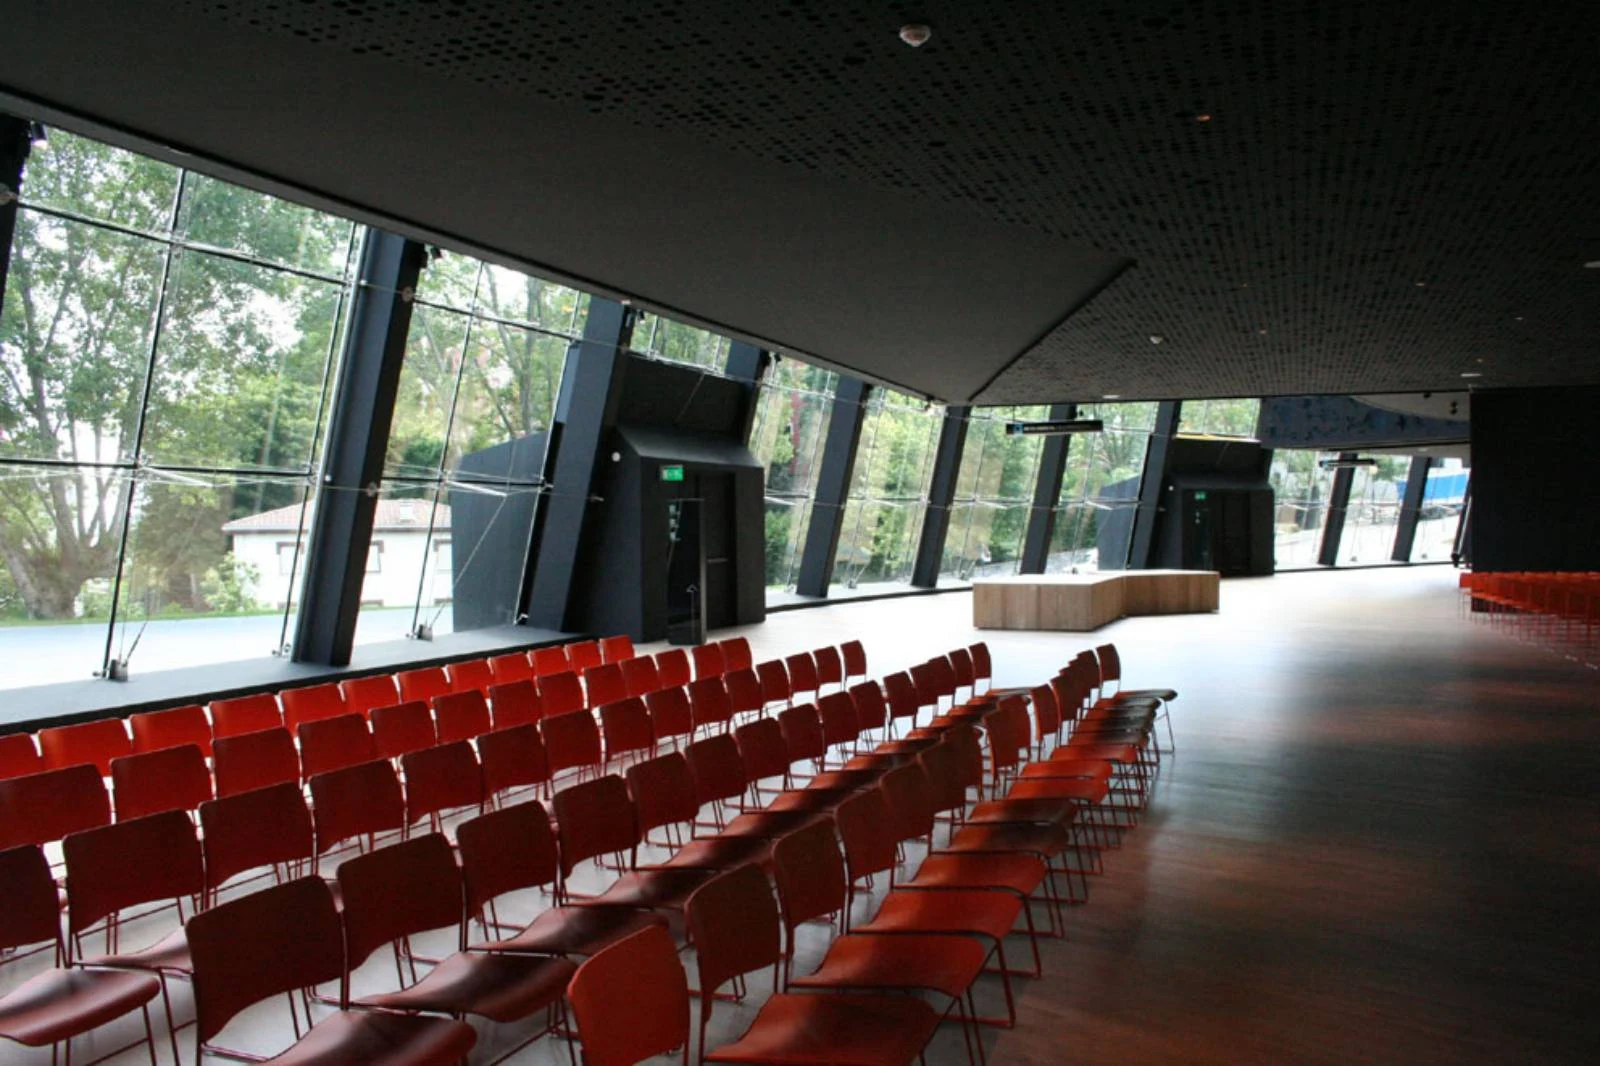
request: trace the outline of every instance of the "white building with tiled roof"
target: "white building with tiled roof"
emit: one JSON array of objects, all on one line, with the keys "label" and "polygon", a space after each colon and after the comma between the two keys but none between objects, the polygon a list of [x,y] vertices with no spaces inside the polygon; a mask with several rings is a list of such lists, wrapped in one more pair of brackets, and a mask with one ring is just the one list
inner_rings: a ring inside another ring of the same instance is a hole
[{"label": "white building with tiled roof", "polygon": [[[429,605],[449,602],[451,591],[451,507],[415,499],[381,499],[378,504],[361,599],[364,606],[411,607],[417,602],[419,583],[422,579],[422,604]],[[306,531],[310,525],[310,511],[294,505],[243,517],[225,524],[221,530],[230,536],[235,559],[252,567],[257,576],[250,594],[261,604],[282,609],[292,596],[298,601],[300,580],[304,565]]]}]

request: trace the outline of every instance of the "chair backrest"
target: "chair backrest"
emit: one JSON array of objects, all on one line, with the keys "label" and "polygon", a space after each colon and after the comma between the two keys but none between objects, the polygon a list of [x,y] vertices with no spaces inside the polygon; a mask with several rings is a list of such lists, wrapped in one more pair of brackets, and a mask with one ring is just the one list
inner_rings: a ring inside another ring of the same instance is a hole
[{"label": "chair backrest", "polygon": [[536,684],[533,680],[525,678],[517,680],[497,683],[490,686],[487,691],[490,704],[493,729],[502,729],[514,726],[534,724],[543,717],[543,708]]},{"label": "chair backrest", "polygon": [[219,738],[214,742],[213,767],[217,797],[224,797],[282,782],[297,782],[301,779],[298,753],[288,729],[279,728]]},{"label": "chair backrest", "polygon": [[834,812],[844,851],[849,880],[853,884],[868,876],[893,869],[897,862],[890,810],[881,789],[870,788],[848,798]]},{"label": "chair backrest", "polygon": [[[297,733],[299,726],[307,721],[332,717],[348,712],[340,687],[333,682],[305,687],[280,690],[279,697],[283,710],[283,723],[292,735]],[[397,693],[388,703],[399,703]]]},{"label": "chair backrest", "polygon": [[96,768],[87,763],[65,768],[0,780],[0,849],[30,844],[46,844],[59,840],[72,833],[110,823],[110,802],[104,780]]},{"label": "chair backrest", "polygon": [[948,656],[955,678],[958,687],[972,687],[975,683],[975,677],[972,657],[970,651],[964,647],[950,651]]},{"label": "chair backrest", "polygon": [[776,719],[767,718],[750,722],[737,728],[734,735],[748,778],[753,782],[772,777],[782,777],[787,774],[791,761],[787,745],[784,739],[781,726]]},{"label": "chair backrest", "polygon": [[688,690],[692,716],[696,728],[710,724],[725,723],[732,719],[732,707],[721,676],[707,676],[692,682]]},{"label": "chair backrest", "polygon": [[849,640],[839,646],[846,677],[867,677],[867,661],[866,654],[863,644],[858,640]]},{"label": "chair backrest", "polygon": [[209,705],[214,739],[218,739],[283,727],[283,716],[276,696],[271,693],[258,693],[251,695],[211,701]]},{"label": "chair backrest", "polygon": [[487,903],[508,892],[553,884],[558,874],[558,860],[554,834],[546,808],[538,802],[516,804],[472,818],[457,826],[456,834],[465,889],[466,910],[469,915],[476,913]]},{"label": "chair backrest", "polygon": [[317,854],[325,853],[340,842],[358,836],[403,828],[405,821],[405,806],[400,784],[393,764],[387,760],[376,761],[312,777],[310,785]]},{"label": "chair backrest", "polygon": [[530,661],[535,677],[542,678],[556,674],[571,672],[573,668],[565,645],[555,645],[533,649],[530,654]]},{"label": "chair backrest", "polygon": [[822,724],[825,744],[829,747],[852,743],[859,737],[860,727],[854,700],[847,693],[835,692],[821,697],[817,705]]},{"label": "chair backrest", "polygon": [[128,717],[134,753],[145,753],[167,748],[193,745],[199,749],[203,757],[210,758],[212,745],[212,727],[201,705],[187,705],[159,711],[134,714]]},{"label": "chair backrest", "polygon": [[937,697],[954,697],[958,684],[957,674],[947,655],[938,655],[929,659],[926,664],[933,689]]},{"label": "chair backrest", "polygon": [[452,690],[456,692],[465,692],[471,690],[482,692],[497,681],[487,659],[478,658],[448,664],[447,671]]},{"label": "chair backrest", "polygon": [[725,671],[749,669],[753,666],[753,655],[748,639],[742,636],[737,636],[720,641]]},{"label": "chair backrest", "polygon": [[294,784],[284,783],[200,804],[199,810],[207,888],[213,891],[237,874],[259,867],[309,858],[314,851],[314,828],[301,788]]},{"label": "chair backrest", "polygon": [[345,705],[345,711],[365,716],[376,707],[391,706],[402,701],[395,678],[387,673],[343,680],[339,686]]},{"label": "chair backrest", "polygon": [[41,753],[47,769],[59,769],[81,764],[93,765],[103,776],[109,776],[112,759],[132,754],[132,744],[121,718],[108,718],[79,724],[41,729],[36,733]]},{"label": "chair backrest", "polygon": [[741,668],[726,672],[722,680],[727,694],[732,714],[736,715],[760,711],[764,708],[766,701],[757,675],[753,669]]},{"label": "chair backrest", "polygon": [[792,695],[790,681],[787,669],[782,661],[774,659],[762,662],[755,667],[757,675],[761,685],[764,701],[768,703],[779,702],[788,703]]},{"label": "chair backrest", "polygon": [[183,745],[122,757],[112,761],[113,796],[117,821],[124,821],[170,810],[191,811],[212,798],[213,790],[211,775],[200,749],[194,745]]},{"label": "chair backrest", "polygon": [[370,761],[379,757],[366,717],[359,712],[302,723],[299,734],[302,781],[315,775]]},{"label": "chair backrest", "polygon": [[928,661],[911,666],[910,676],[918,707],[936,707],[941,696],[934,669]]},{"label": "chair backrest", "polygon": [[694,780],[696,800],[701,805],[714,801],[738,797],[746,791],[749,782],[736,742],[730,734],[720,734],[689,745],[684,753]]},{"label": "chair backrest", "polygon": [[476,689],[469,689],[435,698],[433,706],[439,744],[444,744],[473,739],[492,729],[491,714],[483,692]]},{"label": "chair backrest", "polygon": [[197,1041],[211,1041],[233,1017],[251,1005],[275,995],[310,987],[342,977],[344,970],[343,931],[330,888],[324,880],[313,875],[240,897],[193,916],[185,928],[193,966]]},{"label": "chair backrest", "polygon": [[492,797],[508,789],[547,782],[551,775],[543,741],[535,724],[530,723],[492,731],[479,737],[477,743],[486,797]]},{"label": "chair backrest", "polygon": [[565,650],[573,672],[581,675],[586,669],[603,664],[604,660],[601,653],[598,640],[589,640],[568,644]]},{"label": "chair backrest", "polygon": [[357,968],[378,948],[414,934],[464,923],[464,892],[461,874],[448,840],[441,833],[430,833],[347,859],[337,871],[344,925],[347,966]]},{"label": "chair backrest", "polygon": [[654,658],[657,669],[659,686],[663,688],[672,687],[686,687],[691,681],[690,661],[687,652],[682,648],[670,648],[656,654]]},{"label": "chair backrest", "polygon": [[628,694],[626,682],[620,666],[615,663],[608,663],[586,669],[583,676],[587,707],[595,708],[627,698]]},{"label": "chair backrest", "polygon": [[819,684],[843,684],[843,664],[838,650],[832,646],[824,646],[813,651],[812,655]]},{"label": "chair backrest", "polygon": [[803,922],[838,912],[846,903],[846,873],[833,818],[824,816],[800,829],[778,839],[772,849],[773,872],[784,922],[788,932],[789,951],[793,953],[793,931]]},{"label": "chair backrest", "polygon": [[991,681],[993,675],[990,654],[986,643],[980,641],[971,645],[967,649],[971,655],[975,681]]},{"label": "chair backrest", "polygon": [[46,767],[31,734],[23,732],[0,736],[0,779],[6,779],[44,771]]},{"label": "chair backrest", "polygon": [[581,965],[569,983],[568,994],[582,1044],[584,1066],[629,1066],[683,1046],[687,1058],[690,1026],[687,977],[670,934],[660,926],[651,926],[609,945]]},{"label": "chair backrest", "polygon": [[634,808],[623,777],[611,774],[557,791],[553,796],[552,807],[557,829],[561,875],[564,880],[581,861],[601,855],[634,851],[639,838]]},{"label": "chair backrest", "polygon": [[413,824],[422,818],[442,811],[469,806],[481,806],[485,797],[483,778],[477,756],[470,742],[462,740],[407,754],[402,759],[407,824]]},{"label": "chair backrest", "polygon": [[1061,727],[1061,715],[1053,687],[1049,684],[1033,687],[1028,695],[1033,712],[1036,742],[1042,744],[1047,738],[1054,737]]},{"label": "chair backrest", "polygon": [[694,667],[694,674],[696,679],[720,677],[725,668],[721,645],[713,643],[692,646],[691,655]]},{"label": "chair backrest", "polygon": [[786,745],[791,763],[805,759],[818,760],[826,754],[827,747],[820,718],[816,707],[810,703],[783,710],[778,716],[780,730]]},{"label": "chair backrest", "polygon": [[909,674],[903,671],[890,674],[883,678],[883,687],[888,703],[891,718],[914,718],[921,706],[916,688]]},{"label": "chair backrest", "polygon": [[1094,647],[1094,651],[1099,667],[1099,682],[1096,688],[1111,682],[1121,682],[1120,657],[1114,644],[1109,644]]},{"label": "chair backrest", "polygon": [[649,751],[654,747],[655,741],[650,715],[643,700],[637,696],[602,705],[599,712],[604,744],[605,759],[612,760],[629,751]]},{"label": "chair backrest", "polygon": [[396,677],[400,702],[431,701],[434,697],[446,694],[452,691],[450,681],[442,667],[430,666],[400,672]]},{"label": "chair backrest", "polygon": [[616,635],[604,638],[600,642],[601,657],[604,663],[621,663],[636,656],[631,639],[626,635]]},{"label": "chair backrest", "polygon": [[621,669],[626,690],[629,696],[643,697],[661,687],[656,661],[648,656],[639,656],[622,661],[619,665]]},{"label": "chair backrest", "polygon": [[409,752],[426,749],[437,743],[437,734],[433,715],[427,703],[420,699],[413,699],[393,706],[374,709],[371,715],[372,738],[376,758],[397,758]]},{"label": "chair backrest", "polygon": [[646,696],[646,704],[651,716],[654,733],[658,741],[673,736],[686,736],[692,734],[694,727],[693,715],[686,688],[681,686],[661,689]]},{"label": "chair backrest", "polygon": [[538,724],[544,744],[552,776],[568,769],[600,766],[603,761],[601,734],[593,714],[587,711],[543,718]]},{"label": "chair backrest", "polygon": [[961,763],[963,755],[957,734],[972,735],[969,728],[959,727],[948,732],[940,744],[921,753],[918,758],[925,772],[928,788],[928,800],[934,813],[965,809],[967,786],[963,778]]},{"label": "chair backrest", "polygon": [[500,684],[533,679],[536,675],[534,666],[527,652],[515,652],[494,656],[489,659],[489,667],[495,683]]},{"label": "chair backrest", "polygon": [[198,895],[205,889],[202,851],[193,823],[185,812],[175,810],[71,834],[61,843],[67,869],[68,939],[127,906]]},{"label": "chair backrest", "polygon": [[673,752],[628,767],[625,777],[629,793],[633,801],[638,831],[642,839],[653,829],[670,824],[693,822],[701,806],[696,794],[695,781],[684,753]]},{"label": "chair backrest", "polygon": [[876,682],[864,681],[850,687],[849,694],[855,707],[857,722],[860,730],[864,731],[883,728],[888,716],[888,706],[882,690]]},{"label": "chair backrest", "polygon": [[546,675],[541,675],[538,680],[538,689],[545,719],[574,713],[585,709],[585,698],[582,685],[577,674],[568,671]]},{"label": "chair backrest", "polygon": [[707,881],[689,897],[685,909],[686,924],[697,954],[702,1024],[711,1014],[715,1000],[714,991],[734,978],[768,966],[776,966],[783,960],[779,913],[767,878],[758,865],[751,863],[734,868]]},{"label": "chair backrest", "polygon": [[925,772],[920,763],[914,762],[894,768],[882,777],[880,786],[892,818],[892,833],[896,843],[928,838],[934,829],[934,813],[930,787]]},{"label": "chair backrest", "polygon": [[1002,699],[998,709],[985,720],[992,769],[997,777],[1002,771],[1020,765],[1022,751],[1028,747],[1028,721],[1024,701],[1019,695]]},{"label": "chair backrest", "polygon": [[57,889],[42,847],[35,844],[0,850],[0,883],[6,886],[6,904],[0,908],[0,951],[43,942],[54,942],[61,948],[59,904]]},{"label": "chair backrest", "polygon": [[790,680],[791,695],[798,695],[805,692],[816,693],[820,686],[817,668],[810,652],[798,652],[785,657],[784,661]]}]

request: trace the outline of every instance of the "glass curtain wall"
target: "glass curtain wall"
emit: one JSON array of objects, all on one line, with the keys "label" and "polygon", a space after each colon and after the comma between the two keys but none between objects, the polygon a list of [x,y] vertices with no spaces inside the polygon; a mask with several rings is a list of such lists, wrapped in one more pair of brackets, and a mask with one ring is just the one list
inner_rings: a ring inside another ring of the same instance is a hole
[{"label": "glass curtain wall", "polygon": [[1184,401],[1180,409],[1178,433],[1186,435],[1256,438],[1260,409],[1260,399],[1240,399]]},{"label": "glass curtain wall", "polygon": [[719,374],[725,373],[730,342],[726,337],[651,313],[641,312],[635,326],[630,346],[631,351],[658,359],[690,365]]},{"label": "glass curtain wall", "polygon": [[419,282],[394,413],[356,635],[358,644],[514,624],[536,499],[540,490],[546,438],[570,341],[579,334],[588,298],[575,290],[465,256],[444,253],[432,259]]},{"label": "glass curtain wall", "polygon": [[909,584],[925,512],[939,430],[945,413],[943,407],[888,388],[875,388],[869,395],[843,519],[833,574],[834,585],[848,589],[890,584]]},{"label": "glass curtain wall", "polygon": [[89,678],[117,659],[137,673],[279,653],[289,637],[302,559],[296,547],[314,501],[328,400],[362,232],[353,223],[62,132],[53,130],[27,161],[0,324],[0,647],[7,664],[0,688]]},{"label": "glass curtain wall", "polygon": [[1029,510],[1032,503],[1043,437],[1007,434],[1006,423],[1046,419],[1048,406],[974,408],[970,417],[940,569],[940,580],[962,581],[1017,572]]},{"label": "glass curtain wall", "polygon": [[1099,434],[1074,435],[1070,440],[1065,472],[1059,493],[1046,572],[1055,573],[1122,569],[1126,566],[1142,476],[1158,403],[1080,404],[1079,418],[1103,420],[1105,429]]},{"label": "glass curtain wall", "polygon": [[1331,493],[1334,471],[1321,469],[1320,460],[1336,458],[1336,453],[1281,449],[1274,451],[1269,476],[1275,499],[1274,537],[1275,565],[1278,571],[1316,568],[1328,514],[1327,502]]},{"label": "glass curtain wall", "polygon": [[765,469],[765,567],[768,592],[793,591],[799,565],[838,378],[835,373],[784,356],[769,371],[760,389],[749,448]]},{"label": "glass curtain wall", "polygon": [[1429,471],[1411,557],[1412,562],[1447,562],[1451,559],[1461,518],[1470,471],[1469,465],[1462,458],[1447,457],[1436,460]]},{"label": "glass curtain wall", "polygon": [[1352,490],[1340,544],[1339,563],[1346,565],[1370,565],[1391,563],[1404,491],[1410,464],[1410,456],[1374,455],[1377,466],[1353,469]]}]

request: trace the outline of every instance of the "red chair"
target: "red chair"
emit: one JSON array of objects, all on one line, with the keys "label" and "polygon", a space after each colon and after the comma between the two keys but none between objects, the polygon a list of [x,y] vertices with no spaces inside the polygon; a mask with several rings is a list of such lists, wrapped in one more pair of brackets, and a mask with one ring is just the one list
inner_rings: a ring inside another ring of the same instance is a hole
[{"label": "red chair", "polygon": [[842,659],[837,649],[831,646],[825,646],[814,650],[813,655],[819,687],[831,684],[839,686],[840,691],[844,690],[844,679]]},{"label": "red chair", "polygon": [[541,675],[538,682],[538,690],[545,719],[569,714],[586,709],[584,690],[577,674],[570,671],[547,675]]},{"label": "red chair", "polygon": [[647,656],[639,656],[620,663],[626,689],[629,696],[643,697],[662,687],[655,660]]},{"label": "red chair", "polygon": [[791,758],[778,719],[760,719],[738,727],[734,735],[750,784],[750,806],[760,806],[758,781],[778,777],[783,788],[789,787]]},{"label": "red chair", "polygon": [[399,692],[399,702],[431,701],[434,697],[447,694],[452,691],[450,681],[442,667],[432,666],[400,672],[396,676]]},{"label": "red chair", "polygon": [[653,754],[656,742],[650,715],[643,700],[638,697],[631,697],[601,706],[599,713],[606,761],[615,761],[631,753]]},{"label": "red chair", "polygon": [[374,758],[396,759],[408,753],[434,746],[438,741],[433,714],[426,703],[419,700],[413,700],[392,706],[373,709],[371,716],[371,726]]},{"label": "red chair", "polygon": [[108,718],[74,725],[46,728],[38,731],[37,737],[41,754],[48,769],[59,769],[81,764],[93,765],[103,776],[109,776],[111,760],[134,753],[131,742],[121,718]]},{"label": "red chair", "polygon": [[814,761],[820,768],[828,747],[817,708],[809,703],[781,711],[777,717],[781,733],[787,748],[791,764],[804,760]]},{"label": "red chair", "polygon": [[598,772],[603,762],[601,733],[592,714],[585,711],[545,718],[538,724],[543,739],[552,777],[570,769],[577,769],[581,778],[591,772]]},{"label": "red chair", "polygon": [[278,867],[310,860],[314,853],[314,827],[300,787],[286,783],[200,804],[199,812],[205,870],[206,906],[215,906],[220,889],[236,875],[259,868],[272,867],[276,879]]},{"label": "red chair", "polygon": [[436,698],[434,702],[434,711],[439,745],[474,739],[491,730],[492,726],[491,714],[483,693],[475,688]]},{"label": "red chair", "polygon": [[472,745],[464,740],[406,754],[402,759],[407,828],[427,817],[435,832],[442,831],[442,818],[445,812],[471,807],[482,813],[485,797],[484,783],[479,761]]},{"label": "red chair", "polygon": [[[145,1039],[110,1053],[114,1055],[145,1042],[149,1047],[152,1066],[157,1062],[147,1004],[161,991],[158,979],[153,975],[73,968],[54,968],[38,974],[0,997],[0,1037],[28,1047],[52,1046],[52,1063],[57,1045],[67,1043],[67,1062],[71,1063],[71,1039],[139,1009],[143,1013]],[[0,884],[6,885],[6,903],[0,910],[0,952],[28,945],[53,942],[58,963],[66,959],[66,945],[62,938],[57,890],[42,849],[35,845],[0,851]]]},{"label": "red chair", "polygon": [[720,645],[712,643],[696,645],[691,650],[695,679],[720,677],[725,669],[724,659]]},{"label": "red chair", "polygon": [[[283,723],[291,735],[296,735],[302,722],[333,717],[348,712],[341,690],[337,684],[330,683],[282,690],[279,695],[283,710]],[[388,699],[388,705],[399,702],[397,693],[394,698]]]},{"label": "red chair", "polygon": [[[641,840],[650,843],[661,843],[669,847],[681,847],[686,835],[691,835],[700,807],[695,794],[693,777],[684,753],[671,752],[630,766],[625,775],[628,792],[633,801],[637,831]],[[667,829],[668,838],[665,842],[649,841],[649,834],[658,827]],[[688,834],[674,833],[674,829],[689,826]]]},{"label": "red chair", "polygon": [[631,639],[626,635],[617,635],[601,639],[600,644],[602,662],[609,664],[619,664],[636,656]]},{"label": "red chair", "polygon": [[375,707],[392,706],[402,701],[395,678],[387,673],[369,676],[343,680],[338,687],[344,699],[344,712],[367,716]]},{"label": "red chair", "polygon": [[530,678],[490,685],[488,692],[493,728],[497,730],[515,726],[536,724],[543,716],[543,705],[535,684]]},{"label": "red chair", "polygon": [[556,674],[573,672],[573,665],[568,655],[566,645],[555,645],[533,649],[531,653],[531,665],[536,677],[542,678]]},{"label": "red chair", "polygon": [[915,724],[915,720],[921,705],[918,692],[907,672],[898,672],[883,677],[883,689],[888,702],[890,716],[889,725],[891,736],[896,733],[895,722],[909,718],[911,726]]},{"label": "red chair", "polygon": [[687,687],[691,680],[690,661],[687,653],[681,648],[671,648],[658,653],[655,657],[660,688],[679,687]]},{"label": "red chair", "polygon": [[120,822],[172,810],[193,811],[212,798],[212,778],[200,749],[194,745],[184,745],[118,758],[112,762],[112,779],[116,818]]},{"label": "red chair", "polygon": [[839,646],[843,667],[844,680],[847,684],[851,679],[858,677],[864,679],[868,676],[867,659],[864,647],[859,640],[849,640]]},{"label": "red chair", "polygon": [[551,777],[548,758],[536,724],[530,723],[485,733],[476,741],[483,775],[485,799],[491,803],[500,795],[516,788],[547,784]]},{"label": "red chair", "polygon": [[495,683],[503,684],[526,680],[531,681],[537,676],[532,662],[526,652],[515,652],[494,656],[489,659],[490,672]]},{"label": "red chair", "polygon": [[765,704],[781,703],[787,706],[791,704],[792,693],[788,671],[781,660],[768,660],[757,665],[756,672],[761,684]]},{"label": "red chair", "polygon": [[691,736],[694,730],[693,714],[688,695],[684,686],[659,689],[646,697],[646,705],[651,715],[653,732],[658,744],[671,737]]},{"label": "red chair", "polygon": [[800,652],[788,656],[783,660],[789,675],[791,699],[800,697],[802,693],[818,694],[820,687],[816,665],[814,660],[809,652]]},{"label": "red chair", "polygon": [[559,866],[555,899],[564,904],[569,898],[567,883],[573,871],[583,862],[609,855],[628,856],[628,865],[633,865],[639,838],[633,805],[623,777],[610,774],[556,791],[552,799],[552,809],[557,831]]},{"label": "red chair", "polygon": [[723,680],[732,714],[735,718],[743,714],[758,714],[764,709],[766,702],[760,682],[754,670],[747,668],[741,668],[724,673]]},{"label": "red chair", "polygon": [[584,671],[583,677],[586,696],[586,706],[593,709],[625,699],[629,694],[621,667],[614,663],[589,668]]},{"label": "red chair", "polygon": [[313,776],[370,761],[380,757],[366,719],[361,713],[350,713],[330,718],[303,723],[299,733],[301,770],[301,780],[308,780]]},{"label": "red chair", "polygon": [[48,844],[76,832],[108,824],[111,819],[111,807],[104,780],[96,768],[87,763],[65,768],[0,780],[0,850],[31,844]]},{"label": "red chair", "polygon": [[299,756],[288,730],[279,728],[218,739],[214,744],[213,769],[217,796],[221,798],[279,783],[300,781]]},{"label": "red chair", "polygon": [[[290,993],[347,977],[343,926],[327,882],[309,876],[222,904],[191,919],[187,931],[193,963],[198,1051],[219,1050],[210,1046],[231,1019],[246,1008],[274,996]],[[291,1047],[284,1060],[370,1064],[374,1066],[445,1066],[462,1061],[477,1039],[471,1027],[458,1020],[423,1015],[342,1010],[322,1019],[299,1040],[300,1056]]]},{"label": "red chair", "polygon": [[254,695],[211,701],[209,705],[214,740],[283,727],[283,718],[276,696],[270,693],[259,693]]},{"label": "red chair", "polygon": [[973,668],[974,684],[974,693],[978,682],[988,682],[985,688],[992,687],[993,670],[989,650],[985,642],[976,642],[967,649],[971,656]]},{"label": "red chair", "polygon": [[957,688],[967,687],[969,698],[976,696],[976,677],[971,653],[968,649],[960,648],[948,652],[948,658],[954,673]]},{"label": "red chair", "polygon": [[146,753],[168,748],[190,745],[197,747],[205,759],[211,756],[212,728],[203,708],[198,705],[188,705],[160,711],[135,714],[128,717],[134,753]]},{"label": "red chair", "polygon": [[46,769],[43,759],[39,754],[31,734],[22,732],[0,736],[0,779],[5,779],[42,772]]},{"label": "red chair", "polygon": [[370,845],[379,833],[403,830],[406,823],[404,798],[396,771],[392,763],[386,760],[376,761],[313,777],[309,782],[316,846],[313,873],[320,867],[320,858],[344,841],[366,837]]},{"label": "red chair", "polygon": [[726,729],[732,717],[732,706],[722,679],[718,676],[701,677],[689,685],[688,693],[695,729],[710,728],[719,725]]},{"label": "red chair", "polygon": [[753,665],[753,655],[748,639],[742,636],[737,636],[720,641],[723,659],[724,671],[750,669]]},{"label": "red chair", "polygon": [[842,757],[847,747],[852,753],[860,732],[860,725],[855,702],[849,694],[844,692],[835,692],[822,697],[816,704],[822,725],[824,742],[827,747],[837,751]]},{"label": "red chair", "polygon": [[473,690],[484,692],[497,681],[487,659],[472,659],[449,664],[447,668],[452,690],[456,692],[463,692]]},{"label": "red chair", "polygon": [[690,1064],[689,1000],[686,975],[671,936],[663,927],[650,927],[621,938],[581,964],[568,986],[568,996],[582,1045],[584,1066],[629,1066],[682,1047],[682,1066]]},{"label": "red chair", "polygon": [[864,681],[850,687],[848,691],[854,705],[859,728],[862,733],[886,729],[888,718],[888,705],[882,690],[876,682]]},{"label": "red chair", "polygon": [[567,645],[565,650],[573,672],[580,675],[589,668],[603,664],[604,660],[601,654],[599,642],[594,640],[588,640]]}]

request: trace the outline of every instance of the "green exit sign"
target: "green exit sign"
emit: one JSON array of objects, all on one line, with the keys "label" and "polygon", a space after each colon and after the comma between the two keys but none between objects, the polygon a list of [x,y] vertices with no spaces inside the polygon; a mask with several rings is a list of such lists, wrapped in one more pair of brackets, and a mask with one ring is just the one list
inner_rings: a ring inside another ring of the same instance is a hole
[{"label": "green exit sign", "polygon": [[1207,491],[1196,491],[1193,498],[1197,501],[1203,501],[1207,500]]},{"label": "green exit sign", "polygon": [[684,479],[684,467],[681,465],[664,465],[660,467],[660,479],[665,482],[682,482]]}]

